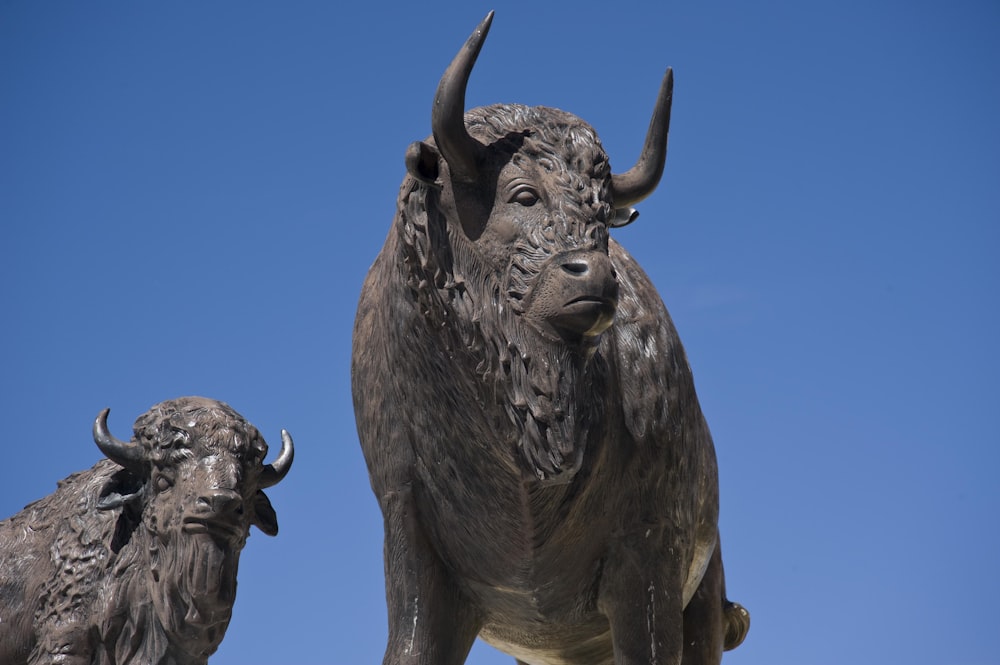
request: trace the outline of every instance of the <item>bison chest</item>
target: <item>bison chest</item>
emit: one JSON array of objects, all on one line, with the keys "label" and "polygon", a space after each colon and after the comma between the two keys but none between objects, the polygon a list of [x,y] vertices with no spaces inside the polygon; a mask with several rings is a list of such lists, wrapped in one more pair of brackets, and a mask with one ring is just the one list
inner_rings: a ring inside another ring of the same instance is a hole
[{"label": "bison chest", "polygon": [[[613,529],[614,506],[606,499],[611,493],[601,484],[607,482],[587,459],[575,477],[568,483],[545,485],[527,476],[512,452],[491,455],[482,450],[473,464],[463,456],[439,456],[428,459],[417,456],[417,498],[421,524],[439,555],[469,596],[494,614],[554,620],[577,614],[593,599],[603,557]],[[588,441],[588,452],[598,457],[604,442]]]}]

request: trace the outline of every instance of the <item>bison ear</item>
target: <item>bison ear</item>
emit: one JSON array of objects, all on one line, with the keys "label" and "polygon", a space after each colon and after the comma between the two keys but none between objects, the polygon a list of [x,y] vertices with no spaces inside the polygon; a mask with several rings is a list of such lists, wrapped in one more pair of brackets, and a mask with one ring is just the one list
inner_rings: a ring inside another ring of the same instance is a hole
[{"label": "bison ear", "polygon": [[638,211],[630,207],[624,208],[617,208],[614,213],[614,217],[609,224],[610,227],[615,228],[619,228],[632,223],[639,215]]},{"label": "bison ear", "polygon": [[97,504],[98,510],[110,510],[137,502],[141,497],[143,483],[129,471],[121,470],[110,477],[101,490]]},{"label": "bison ear", "polygon": [[439,174],[439,154],[436,148],[422,141],[418,141],[411,144],[406,151],[405,160],[407,170],[411,176],[419,181],[429,185],[435,185]]},{"label": "bison ear", "polygon": [[271,536],[275,536],[278,532],[278,526],[276,514],[267,496],[261,490],[257,490],[253,500],[253,513],[252,524],[256,525],[264,534]]}]

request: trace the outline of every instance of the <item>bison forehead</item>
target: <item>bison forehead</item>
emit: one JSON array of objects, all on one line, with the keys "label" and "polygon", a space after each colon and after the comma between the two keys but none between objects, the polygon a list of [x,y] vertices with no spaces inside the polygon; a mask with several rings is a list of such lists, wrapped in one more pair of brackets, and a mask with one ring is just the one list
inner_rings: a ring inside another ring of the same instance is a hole
[{"label": "bison forehead", "polygon": [[577,176],[585,181],[594,180],[602,183],[609,181],[611,173],[608,158],[594,129],[579,117],[555,108],[509,104],[500,104],[471,109],[465,116],[468,132],[482,143],[502,152],[514,152],[538,160],[548,172]]},{"label": "bison forehead", "polygon": [[186,397],[159,403],[137,419],[134,426],[134,436],[136,441],[147,448],[155,462],[166,463],[192,457],[219,452],[230,453],[251,464],[259,464],[267,454],[267,445],[257,429],[225,403],[201,397]]}]

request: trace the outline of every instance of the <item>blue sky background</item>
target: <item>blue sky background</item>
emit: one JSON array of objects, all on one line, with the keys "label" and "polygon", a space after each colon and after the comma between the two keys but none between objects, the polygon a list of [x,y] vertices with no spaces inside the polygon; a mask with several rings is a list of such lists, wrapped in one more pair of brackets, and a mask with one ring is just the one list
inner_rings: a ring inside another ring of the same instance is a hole
[{"label": "blue sky background", "polygon": [[[378,663],[386,633],[381,554],[381,521],[358,446],[349,393],[350,332],[360,284],[391,223],[407,144],[428,134],[433,88],[453,55],[490,7],[498,13],[467,92],[470,106],[503,101],[556,106],[593,123],[619,172],[636,159],[664,68],[675,67],[674,113],[665,178],[635,224],[613,233],[642,263],[661,291],[685,343],[720,457],[723,538],[730,595],[753,612],[751,635],[726,664],[995,665],[1000,548],[998,289],[1000,276],[1000,5],[994,1],[540,2],[363,3],[271,2],[149,3],[3,2],[0,17],[0,421],[4,422],[0,518],[54,489],[57,480],[98,460],[89,429],[96,413],[108,405],[112,431],[127,439],[134,418],[162,399],[195,393],[227,401],[262,430],[276,452],[282,427],[296,437],[297,459],[287,481],[269,491],[282,528],[274,540],[255,531],[243,554],[235,618],[213,663]],[[478,644],[468,662],[483,665],[513,661]]]}]

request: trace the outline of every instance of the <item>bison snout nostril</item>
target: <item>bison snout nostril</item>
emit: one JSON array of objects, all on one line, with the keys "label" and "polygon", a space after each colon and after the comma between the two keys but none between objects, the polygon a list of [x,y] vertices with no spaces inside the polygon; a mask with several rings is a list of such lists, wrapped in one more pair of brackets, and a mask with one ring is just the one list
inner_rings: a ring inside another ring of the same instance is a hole
[{"label": "bison snout nostril", "polygon": [[589,271],[590,267],[587,261],[579,259],[575,259],[566,262],[561,265],[562,270],[571,275],[578,276],[584,275]]},{"label": "bison snout nostril", "polygon": [[217,490],[205,495],[199,497],[199,503],[217,513],[230,513],[235,511],[242,503],[242,498],[237,492],[230,490]]}]

